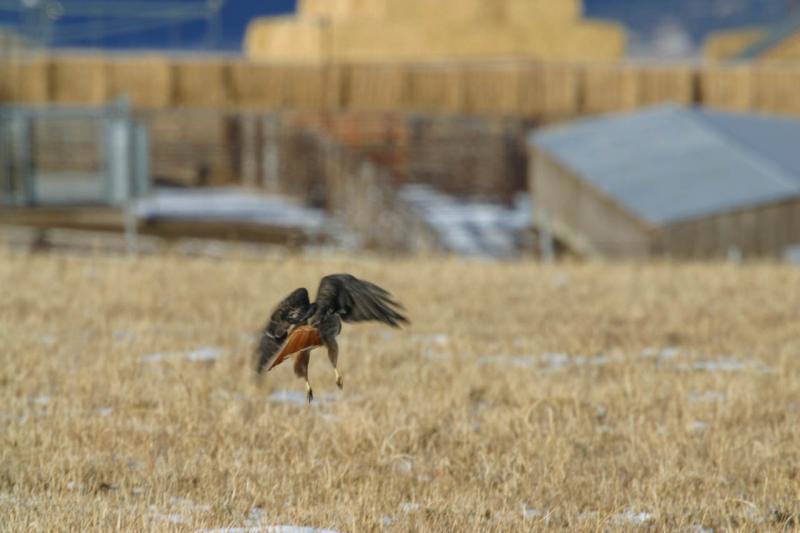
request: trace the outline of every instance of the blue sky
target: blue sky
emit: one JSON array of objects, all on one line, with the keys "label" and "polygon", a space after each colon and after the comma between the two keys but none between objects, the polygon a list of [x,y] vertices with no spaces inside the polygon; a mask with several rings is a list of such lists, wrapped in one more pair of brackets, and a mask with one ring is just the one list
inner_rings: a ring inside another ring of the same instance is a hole
[{"label": "blue sky", "polygon": [[[616,19],[622,22],[634,33],[646,39],[667,22],[681,29],[696,43],[700,42],[708,32],[714,29],[775,22],[785,15],[790,4],[800,4],[798,0],[585,0],[585,8],[588,16]],[[208,24],[202,20],[186,22],[178,26],[164,27],[163,22],[110,19],[95,19],[94,23],[83,17],[65,16],[60,19],[53,34],[53,42],[58,46],[98,46],[116,48],[169,48],[202,49],[207,47]],[[221,15],[221,49],[234,52],[240,50],[245,27],[252,17],[294,12],[296,0],[226,0]],[[41,5],[58,0],[0,0],[0,23],[21,28],[42,27],[24,23],[23,19],[13,12],[22,3]],[[154,6],[166,4],[157,0],[90,0],[95,5],[107,5],[109,12],[124,4],[134,7],[150,4]],[[167,3],[181,7],[198,7],[206,5],[206,0],[173,0]],[[67,16],[75,5],[87,5],[87,0],[59,0]],[[96,31],[109,31],[116,28],[123,28],[122,33],[98,38],[93,37]],[[143,26],[152,28],[147,30],[136,30]]]}]

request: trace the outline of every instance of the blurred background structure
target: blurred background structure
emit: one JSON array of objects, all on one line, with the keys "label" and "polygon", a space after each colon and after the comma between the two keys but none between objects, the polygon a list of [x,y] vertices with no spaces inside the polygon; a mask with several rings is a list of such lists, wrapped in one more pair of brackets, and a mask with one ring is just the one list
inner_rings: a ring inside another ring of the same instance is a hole
[{"label": "blurred background structure", "polygon": [[[581,256],[782,257],[799,244],[795,215],[751,215],[764,222],[749,222],[751,209],[792,202],[800,176],[791,145],[800,109],[800,3],[793,0],[558,0],[450,0],[433,3],[419,0],[177,1],[145,0],[0,0],[0,222],[3,228],[36,227],[37,243],[55,234],[54,228],[147,234],[170,240],[192,237],[254,241],[285,246],[364,247],[393,252],[446,252],[497,257],[563,252]],[[693,186],[715,198],[718,190],[734,190],[738,200],[687,213],[682,204],[694,199]],[[593,210],[603,203],[623,207],[624,225]],[[604,246],[610,242],[627,242],[632,227],[641,246]],[[725,161],[711,175],[699,161]],[[745,157],[749,165],[734,165],[734,157]],[[586,118],[613,115],[588,124]],[[743,220],[735,224],[703,220]],[[592,243],[592,231],[604,236]]]}]

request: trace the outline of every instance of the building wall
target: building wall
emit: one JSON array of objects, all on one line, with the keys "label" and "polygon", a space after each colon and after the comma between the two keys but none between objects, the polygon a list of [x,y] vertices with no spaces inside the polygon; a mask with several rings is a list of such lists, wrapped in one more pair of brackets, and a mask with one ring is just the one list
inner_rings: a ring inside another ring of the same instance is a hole
[{"label": "building wall", "polygon": [[747,258],[780,258],[789,246],[800,245],[800,199],[740,210],[672,224],[661,227],[650,227],[643,221],[623,209],[582,179],[578,178],[556,160],[540,150],[531,149],[529,182],[538,224],[552,227],[554,236],[578,254],[623,257],[660,256],[688,259],[726,258],[732,255]]},{"label": "building wall", "polygon": [[800,244],[800,200],[796,200],[712,216],[696,220],[673,224],[662,229],[654,247],[655,253],[684,258],[723,258],[736,253],[746,258],[759,257],[780,257],[788,246]]},{"label": "building wall", "polygon": [[531,150],[529,177],[537,222],[540,228],[550,228],[555,238],[577,253],[583,255],[642,257],[650,254],[652,244],[653,230],[592,187],[585,181],[578,178],[556,160],[541,150],[535,148]]}]

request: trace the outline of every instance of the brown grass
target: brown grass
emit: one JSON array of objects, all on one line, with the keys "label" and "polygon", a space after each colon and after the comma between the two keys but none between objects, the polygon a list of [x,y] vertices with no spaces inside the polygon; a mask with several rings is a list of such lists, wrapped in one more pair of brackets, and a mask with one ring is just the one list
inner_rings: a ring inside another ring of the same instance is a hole
[{"label": "brown grass", "polygon": [[[495,264],[454,260],[399,260],[266,256],[260,259],[217,261],[173,257],[121,258],[0,253],[0,428],[0,513],[8,530],[175,530],[244,525],[254,506],[263,509],[263,523],[309,525],[345,531],[483,531],[632,529],[634,515],[658,530],[687,530],[694,525],[729,530],[777,529],[800,512],[799,402],[800,394],[800,269],[771,265],[579,265]],[[278,299],[300,284],[314,288],[320,275],[346,270],[387,287],[406,305],[414,326],[400,332],[369,325],[347,325],[340,342],[345,391],[338,392],[326,357],[315,351],[311,376],[319,402],[313,407],[272,402],[269,394],[284,389],[305,393],[286,364],[257,384],[250,370],[252,335]],[[180,354],[206,345],[225,351],[217,361],[191,361]],[[679,352],[645,357],[641,351],[675,346]],[[143,355],[174,352],[178,355],[148,361]]]}]

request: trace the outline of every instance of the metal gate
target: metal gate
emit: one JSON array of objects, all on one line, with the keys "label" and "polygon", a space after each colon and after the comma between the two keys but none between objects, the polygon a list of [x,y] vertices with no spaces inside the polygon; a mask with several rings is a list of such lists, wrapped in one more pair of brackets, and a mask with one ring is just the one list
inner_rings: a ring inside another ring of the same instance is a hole
[{"label": "metal gate", "polygon": [[129,103],[123,99],[104,107],[35,107],[14,105],[0,106],[0,204],[9,207],[40,206],[123,205],[146,192],[150,182],[148,129],[134,118]]}]

